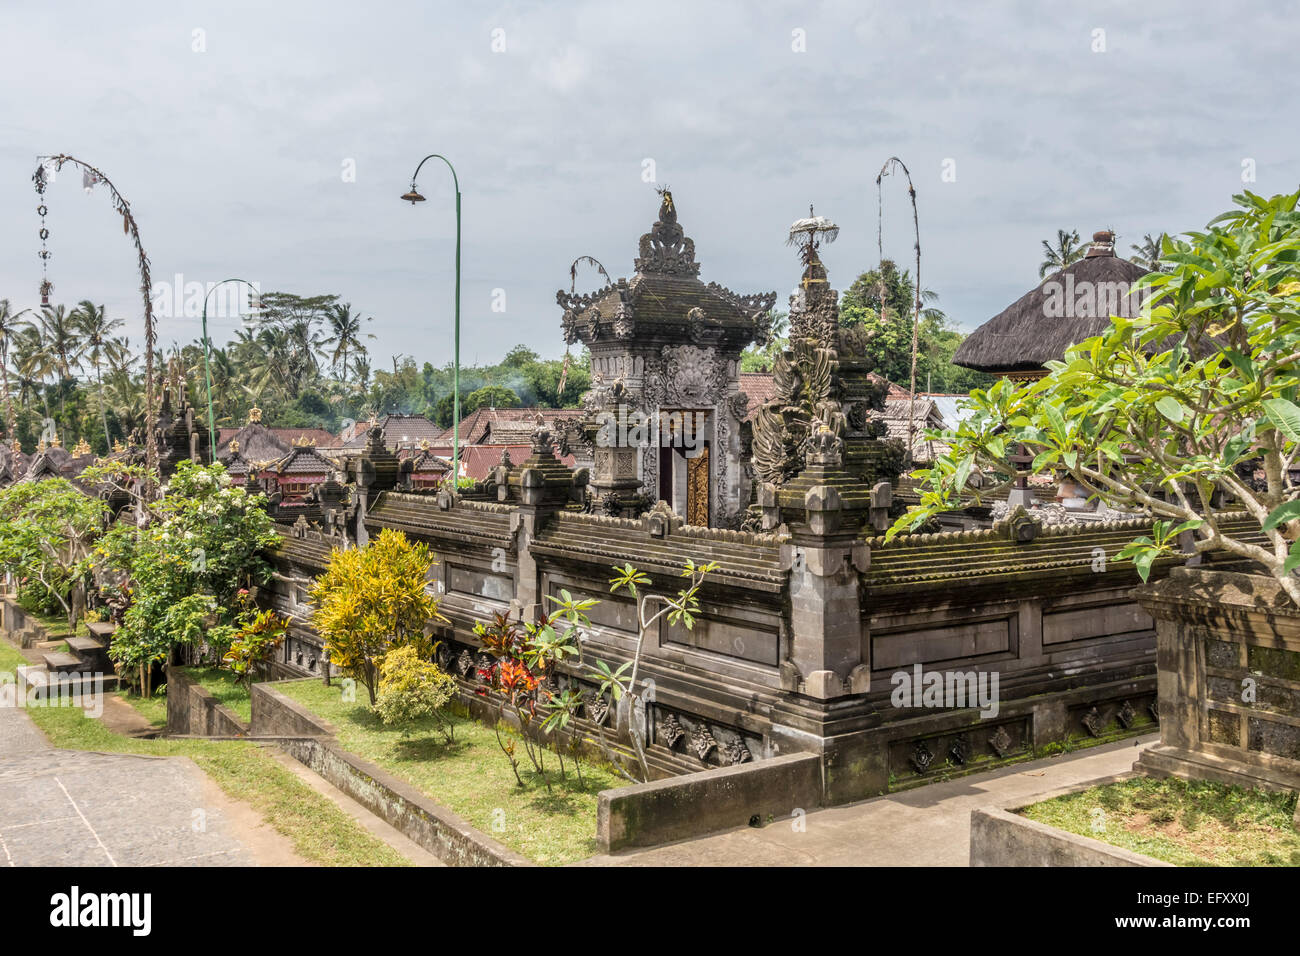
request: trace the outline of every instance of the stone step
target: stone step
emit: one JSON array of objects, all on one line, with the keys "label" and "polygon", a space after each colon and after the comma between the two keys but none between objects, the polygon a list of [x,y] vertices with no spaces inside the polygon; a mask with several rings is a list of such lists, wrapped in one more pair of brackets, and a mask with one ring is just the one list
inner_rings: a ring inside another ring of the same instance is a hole
[{"label": "stone step", "polygon": [[111,660],[107,656],[105,645],[93,637],[72,637],[66,642],[70,650],[81,662],[83,670],[99,671],[108,674],[114,670]]},{"label": "stone step", "polygon": [[81,693],[89,694],[101,690],[106,693],[117,689],[119,684],[117,675],[103,675],[102,683],[97,686],[93,675],[76,672],[50,672],[44,665],[28,665],[16,668],[15,673],[19,691],[26,693],[29,688],[47,692],[52,689],[56,693],[67,695]]},{"label": "stone step", "polygon": [[51,651],[43,654],[46,668],[52,672],[68,672],[77,671],[82,668],[82,661],[73,654],[61,651]]},{"label": "stone step", "polygon": [[98,640],[106,647],[111,643],[113,635],[117,629],[117,625],[110,622],[91,622],[86,625],[88,631],[92,638]]}]

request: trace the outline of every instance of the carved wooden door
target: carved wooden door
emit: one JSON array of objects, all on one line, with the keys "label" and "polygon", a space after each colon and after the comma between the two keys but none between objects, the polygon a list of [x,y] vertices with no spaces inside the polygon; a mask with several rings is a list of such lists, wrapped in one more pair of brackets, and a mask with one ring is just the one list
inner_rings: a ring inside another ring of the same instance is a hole
[{"label": "carved wooden door", "polygon": [[689,525],[708,526],[710,514],[709,505],[710,496],[709,477],[709,445],[704,443],[695,458],[687,458],[687,510],[686,520]]}]

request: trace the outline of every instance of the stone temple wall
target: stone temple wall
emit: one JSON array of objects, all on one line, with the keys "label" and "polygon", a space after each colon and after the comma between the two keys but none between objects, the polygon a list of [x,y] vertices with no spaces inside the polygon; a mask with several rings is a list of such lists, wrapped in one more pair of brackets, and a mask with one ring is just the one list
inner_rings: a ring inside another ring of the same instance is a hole
[{"label": "stone temple wall", "polygon": [[[467,699],[477,699],[477,669],[483,662],[471,627],[494,612],[530,612],[561,589],[597,600],[585,653],[615,665],[633,656],[636,640],[635,611],[629,599],[608,593],[612,566],[632,563],[666,591],[676,591],[683,561],[718,562],[699,595],[703,614],[691,631],[662,622],[644,644],[640,675],[655,686],[646,713],[649,760],[655,775],[668,775],[806,751],[821,755],[826,802],[841,803],[1070,747],[1156,728],[1155,632],[1153,619],[1131,596],[1138,579],[1129,565],[1105,561],[1138,532],[1136,523],[1025,531],[1009,522],[988,531],[915,536],[886,544],[866,533],[841,546],[821,548],[787,532],[755,533],[691,527],[662,509],[635,520],[391,491],[379,495],[363,519],[370,536],[390,527],[428,544],[438,559],[429,583],[451,625],[438,627],[440,664],[460,678]],[[296,621],[279,666],[285,673],[320,674],[326,666],[319,640],[308,623],[304,582],[322,569],[338,540],[302,525],[286,530],[283,544],[271,555],[278,571],[263,597]],[[963,707],[899,694],[899,675],[924,678],[933,672],[998,682],[996,714],[970,698]],[[615,714],[592,696],[579,730],[619,735]],[[1161,578],[1176,561],[1164,560],[1153,573]],[[576,675],[562,675],[560,683],[583,682]]]}]

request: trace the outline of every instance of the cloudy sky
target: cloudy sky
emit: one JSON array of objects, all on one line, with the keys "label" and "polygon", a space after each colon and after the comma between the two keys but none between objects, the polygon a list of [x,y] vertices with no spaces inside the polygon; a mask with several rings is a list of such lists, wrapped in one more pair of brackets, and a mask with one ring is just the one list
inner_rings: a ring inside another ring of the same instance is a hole
[{"label": "cloudy sky", "polygon": [[[451,177],[440,164],[426,164],[419,183],[429,202],[413,207],[399,200],[419,159],[436,151],[457,164],[464,204],[463,360],[489,362],[520,341],[550,357],[564,352],[555,297],[577,255],[594,255],[616,276],[630,274],[638,236],[653,222],[658,202],[647,176],[672,187],[683,226],[694,239],[704,278],[743,293],[778,289],[783,303],[800,271],[784,233],[813,204],[844,230],[823,257],[838,288],[876,261],[876,173],[892,154],[910,166],[919,198],[923,280],[959,327],[971,330],[1036,283],[1041,241],[1063,226],[1088,233],[1113,226],[1124,250],[1144,233],[1195,228],[1225,208],[1244,185],[1263,194],[1295,189],[1300,178],[1300,80],[1294,67],[1300,3],[1142,3],[710,2],[600,3],[223,3],[15,4],[4,11],[0,49],[0,293],[21,308],[39,303],[39,225],[30,177],[39,155],[65,152],[102,168],[133,205],[156,283],[246,277],[267,290],[338,294],[370,316],[376,365],[398,352],[440,364],[450,360],[454,219]],[[96,300],[127,321],[134,342],[143,334],[134,255],[102,187],[87,195],[69,168],[48,190],[54,301]],[[910,262],[913,231],[903,183],[885,180],[884,252]],[[197,338],[198,320],[181,315],[160,319],[160,342]],[[230,338],[238,319],[214,321],[214,339]],[[505,312],[493,311],[494,290],[504,290]]]}]

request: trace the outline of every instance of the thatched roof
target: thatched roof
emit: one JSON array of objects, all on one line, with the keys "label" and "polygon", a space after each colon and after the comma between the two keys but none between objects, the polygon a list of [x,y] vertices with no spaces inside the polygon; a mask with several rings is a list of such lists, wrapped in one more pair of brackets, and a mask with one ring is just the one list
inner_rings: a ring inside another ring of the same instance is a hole
[{"label": "thatched roof", "polygon": [[1070,345],[1099,334],[1109,327],[1111,314],[1138,315],[1141,303],[1138,295],[1130,291],[1135,282],[1149,272],[1146,268],[1114,255],[1112,233],[1098,232],[1086,257],[1045,278],[1043,282],[970,334],[953,355],[954,364],[980,371],[1001,374],[1040,371],[1047,361],[1061,359]]}]

